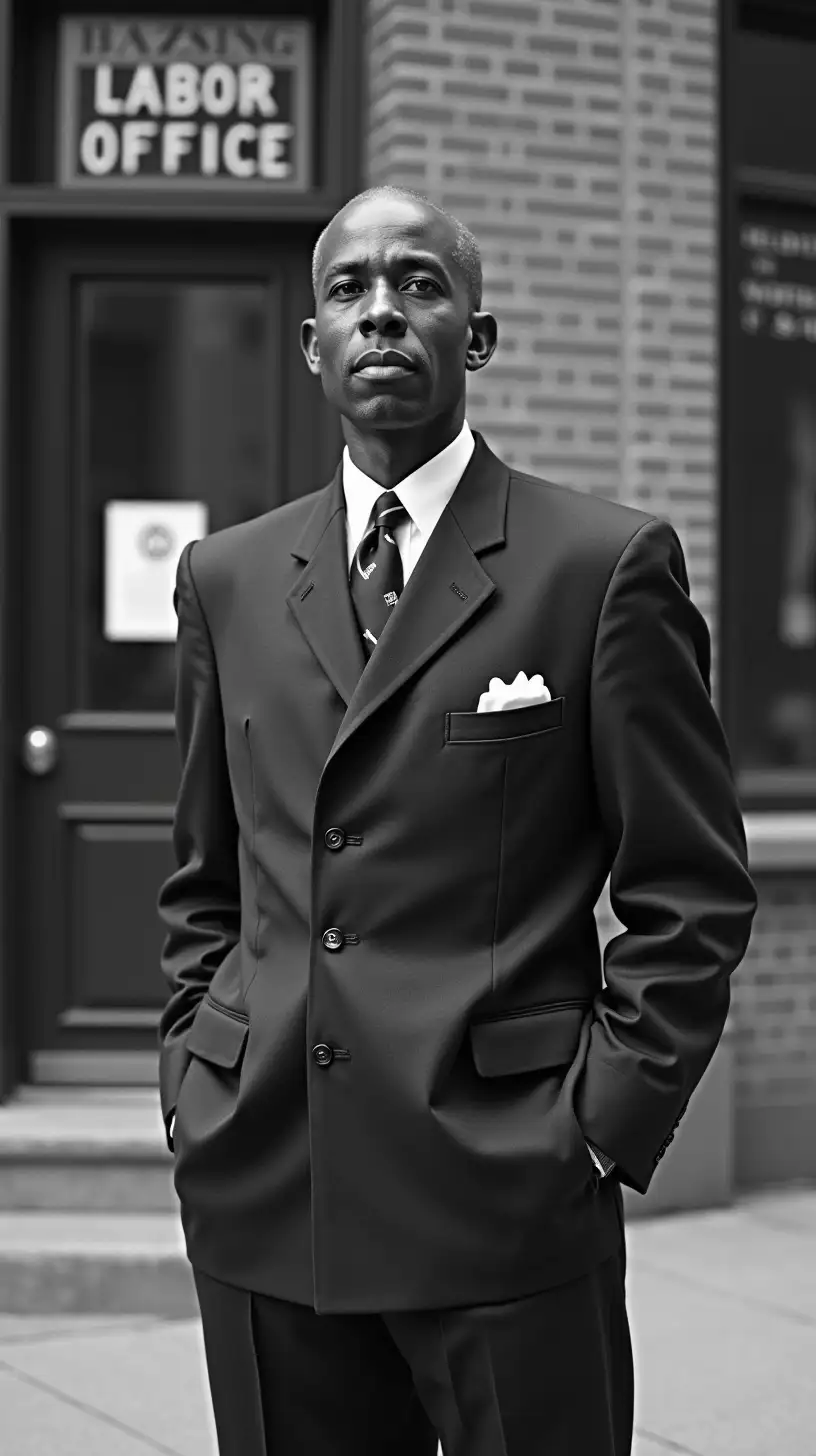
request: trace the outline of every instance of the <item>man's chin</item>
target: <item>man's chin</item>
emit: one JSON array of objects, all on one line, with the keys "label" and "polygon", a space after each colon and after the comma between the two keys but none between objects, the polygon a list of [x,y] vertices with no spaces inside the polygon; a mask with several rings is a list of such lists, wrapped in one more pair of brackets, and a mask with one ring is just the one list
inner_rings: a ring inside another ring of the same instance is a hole
[{"label": "man's chin", "polygon": [[423,401],[401,399],[392,395],[385,394],[373,397],[362,404],[356,400],[353,404],[345,403],[340,411],[348,421],[360,430],[373,429],[408,428],[429,423],[430,414],[427,402]]}]

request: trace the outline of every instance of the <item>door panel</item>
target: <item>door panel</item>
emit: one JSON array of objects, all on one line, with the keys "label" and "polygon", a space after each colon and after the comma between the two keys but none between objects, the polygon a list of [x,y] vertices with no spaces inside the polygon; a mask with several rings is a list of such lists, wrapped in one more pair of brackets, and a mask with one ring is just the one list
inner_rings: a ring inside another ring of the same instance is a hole
[{"label": "door panel", "polygon": [[[260,240],[181,238],[176,227],[172,246],[155,236],[136,247],[119,237],[58,242],[42,237],[30,254],[27,296],[30,355],[20,617],[23,633],[22,728],[40,724],[56,733],[57,755],[52,771],[39,777],[19,769],[19,826],[23,873],[18,909],[29,1075],[35,1080],[154,1080],[156,1069],[156,1024],[167,990],[158,966],[163,933],[155,908],[159,886],[172,867],[171,822],[179,769],[173,722],[175,650],[173,641],[121,641],[106,636],[104,608],[105,506],[108,501],[204,501],[211,531],[245,520],[324,483],[313,440],[339,456],[339,431],[301,360],[299,372],[291,367],[301,317],[311,312],[308,247],[298,238],[282,244],[280,227]],[[292,439],[286,421],[302,418],[312,404],[315,426],[308,447]]]},{"label": "door panel", "polygon": [[[70,950],[65,968],[74,977],[66,987],[60,1021],[63,1026],[103,1027],[110,1011],[119,1013],[113,1020],[122,1026],[121,1011],[131,1011],[130,1025],[155,1025],[155,984],[145,969],[156,965],[161,943],[155,913],[156,879],[171,872],[173,861],[170,824],[128,822],[125,809],[118,823],[63,819],[62,830],[69,898]],[[121,928],[113,943],[110,934],[112,926]]]}]

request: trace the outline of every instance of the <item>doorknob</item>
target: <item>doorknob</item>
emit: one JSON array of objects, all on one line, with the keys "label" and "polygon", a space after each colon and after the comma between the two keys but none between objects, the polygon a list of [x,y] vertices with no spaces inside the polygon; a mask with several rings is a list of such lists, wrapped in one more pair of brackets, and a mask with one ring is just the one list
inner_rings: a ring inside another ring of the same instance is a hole
[{"label": "doorknob", "polygon": [[29,773],[36,776],[43,776],[48,774],[54,769],[58,754],[58,742],[56,734],[48,727],[37,725],[30,728],[24,735],[22,749],[22,761]]}]

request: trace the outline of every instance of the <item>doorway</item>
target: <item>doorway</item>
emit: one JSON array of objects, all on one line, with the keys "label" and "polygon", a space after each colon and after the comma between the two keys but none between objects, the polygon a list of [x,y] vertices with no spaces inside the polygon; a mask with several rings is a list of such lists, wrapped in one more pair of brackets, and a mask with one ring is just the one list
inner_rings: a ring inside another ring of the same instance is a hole
[{"label": "doorway", "polygon": [[[16,649],[8,711],[18,753],[12,834],[12,976],[28,1081],[154,1083],[156,1075],[156,1024],[168,990],[158,967],[163,933],[156,911],[157,890],[174,865],[170,832],[179,768],[173,718],[175,618],[168,627],[168,570],[159,569],[162,553],[178,558],[178,525],[196,535],[248,519],[325,484],[340,454],[340,429],[298,352],[299,320],[312,312],[309,269],[313,229],[237,224],[95,223],[21,227],[15,239],[15,467],[7,577]],[[123,585],[140,549],[146,559],[135,572],[130,600]],[[162,582],[160,604],[144,582]]]}]

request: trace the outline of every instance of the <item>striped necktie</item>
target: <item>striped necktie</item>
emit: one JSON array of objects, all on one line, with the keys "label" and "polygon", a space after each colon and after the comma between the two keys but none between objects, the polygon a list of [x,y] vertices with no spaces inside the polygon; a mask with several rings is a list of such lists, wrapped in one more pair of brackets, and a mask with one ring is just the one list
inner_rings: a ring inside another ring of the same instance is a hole
[{"label": "striped necktie", "polygon": [[378,497],[372,510],[366,530],[355,552],[351,567],[350,586],[352,602],[360,629],[366,658],[370,657],[403,589],[404,581],[400,553],[393,534],[395,527],[411,517],[393,490],[387,490]]}]

